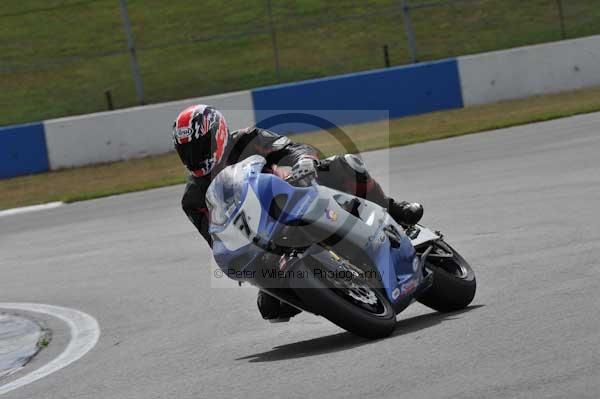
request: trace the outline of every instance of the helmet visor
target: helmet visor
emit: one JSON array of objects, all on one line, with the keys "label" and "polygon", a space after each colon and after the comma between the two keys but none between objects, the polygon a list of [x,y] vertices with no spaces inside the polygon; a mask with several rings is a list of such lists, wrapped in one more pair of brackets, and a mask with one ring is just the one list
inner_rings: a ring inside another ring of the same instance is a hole
[{"label": "helmet visor", "polygon": [[215,161],[209,137],[205,136],[198,140],[194,140],[185,144],[177,144],[175,147],[182,162],[186,167],[189,170],[198,176],[203,176],[209,173],[214,168]]}]

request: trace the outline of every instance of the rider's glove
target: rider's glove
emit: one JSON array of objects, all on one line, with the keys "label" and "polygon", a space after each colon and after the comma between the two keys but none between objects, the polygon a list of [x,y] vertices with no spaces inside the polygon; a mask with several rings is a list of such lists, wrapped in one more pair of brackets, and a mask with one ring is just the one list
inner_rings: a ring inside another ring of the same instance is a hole
[{"label": "rider's glove", "polygon": [[290,180],[295,181],[299,181],[305,178],[310,176],[317,177],[317,161],[312,158],[305,157],[298,160],[296,164],[292,168],[291,173]]}]

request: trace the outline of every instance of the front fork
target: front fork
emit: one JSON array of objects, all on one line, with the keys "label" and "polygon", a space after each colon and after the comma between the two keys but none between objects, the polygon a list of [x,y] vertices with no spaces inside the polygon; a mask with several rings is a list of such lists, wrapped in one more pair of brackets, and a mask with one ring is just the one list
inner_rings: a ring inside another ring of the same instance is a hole
[{"label": "front fork", "polygon": [[433,283],[434,272],[425,266],[428,258],[436,259],[449,258],[453,258],[454,254],[452,253],[447,253],[443,254],[437,253],[432,253],[432,251],[435,247],[437,241],[443,239],[443,235],[439,232],[436,231],[440,238],[437,240],[421,245],[420,248],[424,248],[423,252],[417,249],[417,254],[420,258],[420,267],[424,274],[423,282],[418,288],[414,295],[414,297],[418,299],[418,297],[430,288]]}]

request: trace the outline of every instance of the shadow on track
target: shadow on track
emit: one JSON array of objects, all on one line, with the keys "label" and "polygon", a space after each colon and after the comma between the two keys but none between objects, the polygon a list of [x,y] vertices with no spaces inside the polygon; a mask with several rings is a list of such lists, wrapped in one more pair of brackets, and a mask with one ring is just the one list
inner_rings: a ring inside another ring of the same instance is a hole
[{"label": "shadow on track", "polygon": [[[352,348],[377,342],[378,340],[369,340],[355,335],[348,332],[339,333],[299,342],[278,346],[269,351],[250,355],[235,359],[238,360],[247,360],[250,362],[266,362],[293,359],[347,350]],[[448,313],[440,313],[436,312],[400,320],[395,331],[391,336],[383,339],[406,335],[428,328],[435,326],[445,321],[457,319],[460,314],[485,306],[486,305],[475,305],[459,311]]]}]

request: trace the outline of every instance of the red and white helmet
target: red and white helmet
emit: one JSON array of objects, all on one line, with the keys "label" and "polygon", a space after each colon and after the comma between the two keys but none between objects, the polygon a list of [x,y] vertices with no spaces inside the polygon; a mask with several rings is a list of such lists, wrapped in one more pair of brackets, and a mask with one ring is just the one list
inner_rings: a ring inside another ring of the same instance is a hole
[{"label": "red and white helmet", "polygon": [[173,137],[174,145],[182,162],[193,175],[199,177],[208,175],[222,161],[229,139],[229,130],[224,116],[216,109],[206,105],[198,104],[184,109],[178,116],[173,125]]}]

